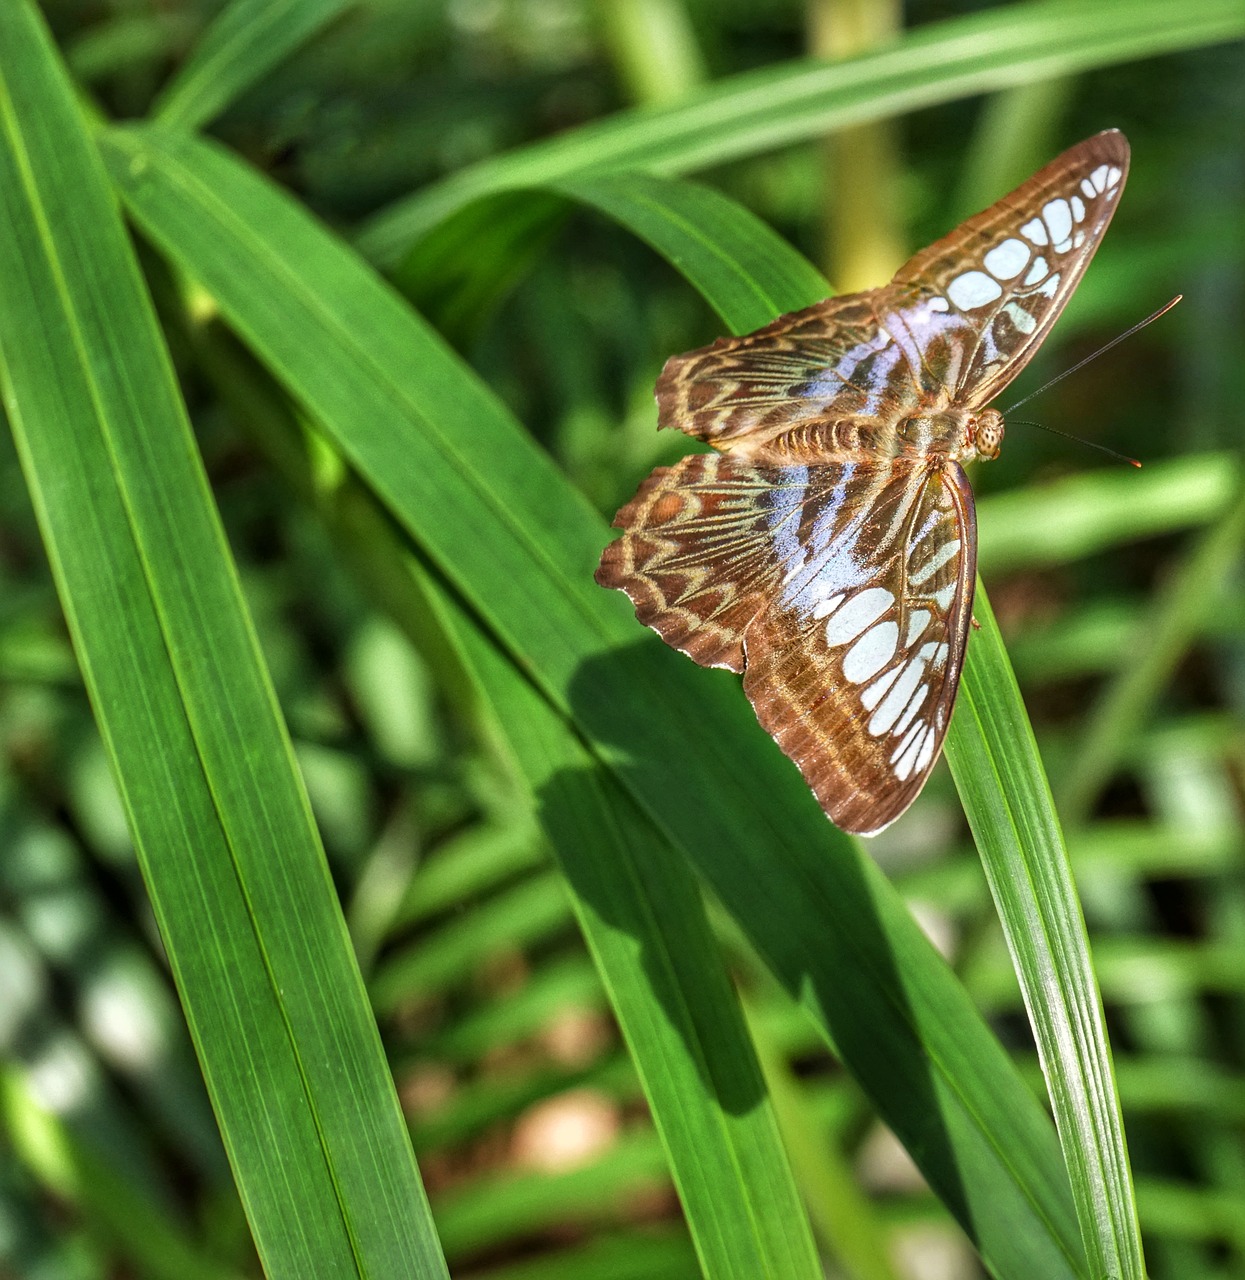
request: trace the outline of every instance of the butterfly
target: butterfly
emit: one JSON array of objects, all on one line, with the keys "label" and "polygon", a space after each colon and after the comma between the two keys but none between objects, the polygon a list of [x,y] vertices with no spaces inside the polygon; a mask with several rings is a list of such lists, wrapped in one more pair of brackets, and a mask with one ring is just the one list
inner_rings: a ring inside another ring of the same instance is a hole
[{"label": "butterfly", "polygon": [[1073,146],[1012,192],[911,259],[884,287],[829,299],[740,336],[668,360],[656,385],[660,427],[675,427],[715,448],[653,471],[613,521],[625,532],[603,551],[596,581],[627,593],[639,620],[701,665],[736,671],[762,725],[798,767],[831,821],[850,833],[875,834],[901,816],[920,792],[939,754],[955,700],[971,620],[976,568],[976,513],[964,463],[997,457],[1005,428],[1001,413],[987,406],[1027,364],[1063,309],[1105,234],[1126,177],[1130,149],[1122,133],[1111,129]]}]

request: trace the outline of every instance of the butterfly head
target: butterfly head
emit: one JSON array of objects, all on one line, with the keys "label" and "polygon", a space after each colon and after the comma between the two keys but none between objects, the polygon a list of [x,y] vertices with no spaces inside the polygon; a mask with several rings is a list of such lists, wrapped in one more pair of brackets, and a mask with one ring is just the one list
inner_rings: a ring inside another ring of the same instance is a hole
[{"label": "butterfly head", "polygon": [[984,460],[992,460],[998,457],[1004,433],[1004,422],[1001,412],[991,409],[986,409],[974,415],[968,422],[970,457],[974,451],[975,456]]},{"label": "butterfly head", "polygon": [[999,411],[992,409],[977,410],[955,405],[940,412],[914,415],[900,422],[894,431],[898,454],[945,455],[962,463],[976,459],[991,460],[998,457],[1004,433],[1004,419]]}]

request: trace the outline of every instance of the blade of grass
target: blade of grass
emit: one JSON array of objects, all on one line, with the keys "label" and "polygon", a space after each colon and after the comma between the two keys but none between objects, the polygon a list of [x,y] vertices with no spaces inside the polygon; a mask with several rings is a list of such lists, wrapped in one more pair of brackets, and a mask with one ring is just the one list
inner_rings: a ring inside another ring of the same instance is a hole
[{"label": "blade of grass", "polygon": [[627,1039],[667,1152],[705,1275],[750,1280],[755,1276],[812,1277],[823,1274],[760,1070],[731,983],[721,962],[693,873],[616,782],[567,730],[548,702],[527,684],[468,616],[449,614],[452,597],[442,596],[442,616],[468,654],[500,724],[523,727],[510,735],[512,744],[539,802],[540,816],[567,880],[580,923]]},{"label": "blade of grass", "polygon": [[636,171],[571,178],[553,184],[555,189],[629,227],[683,274],[720,316],[776,315],[803,307],[810,297],[825,297],[832,291],[817,269],[742,206],[707,187],[688,182],[674,183]]},{"label": "blade of grass", "polygon": [[982,627],[971,638],[958,700],[945,751],[976,840],[1033,1027],[1094,1275],[1143,1280],[1145,1274],[1128,1158],[1102,1008],[1083,918],[1063,838],[1031,729],[987,599],[979,587],[973,611]]},{"label": "blade of grass", "polygon": [[1208,453],[1149,464],[1141,470],[1120,467],[1100,470],[983,499],[980,505],[980,563],[987,574],[1027,566],[1068,563],[1126,541],[1209,523],[1227,512],[1240,486],[1240,461],[1231,454]]},{"label": "blade of grass", "polygon": [[269,1275],[444,1275],[444,1270],[389,1074],[279,715],[194,447],[171,368],[124,229],[43,24],[27,0],[0,8],[0,332],[6,403],[81,667],[127,810],[136,846],[232,1164]]},{"label": "blade of grass", "polygon": [[167,126],[194,130],[208,124],[242,94],[339,15],[357,4],[357,0],[234,0],[218,13],[190,56],[166,85],[153,105],[152,117]]},{"label": "blade of grass", "polygon": [[770,1093],[794,1166],[798,1169],[811,1217],[819,1236],[842,1262],[852,1280],[897,1280],[896,1268],[890,1256],[889,1238],[874,1204],[860,1184],[849,1151],[840,1148],[836,1137],[817,1117],[806,1093],[780,1051],[780,1047],[767,1037],[753,1010],[745,1005]]},{"label": "blade of grass", "polygon": [[1189,0],[1175,8],[1164,0],[1129,0],[1107,6],[1087,5],[1078,0],[1047,0],[1041,3],[1012,4],[916,29],[889,47],[841,63],[801,62],[741,75],[681,101],[677,106],[627,113],[488,160],[454,174],[376,216],[357,241],[363,253],[384,266],[392,267],[431,229],[468,202],[496,191],[549,184],[589,169],[637,168],[670,174],[690,172],[813,137],[844,125],[881,119],[937,103],[1102,66],[1237,38],[1245,33],[1245,15],[1238,0]]},{"label": "blade of grass", "polygon": [[572,716],[595,753],[712,885],[786,988],[801,999],[1000,1275],[1081,1275],[1084,1264],[1070,1220],[1067,1185],[1047,1121],[951,975],[872,862],[828,825],[795,772],[761,733],[731,678],[699,670],[655,641],[638,640],[630,610],[591,583],[605,526],[483,386],[399,300],[297,208],[213,146],[152,131],[121,130],[102,143],[114,178],[139,223],[176,262],[211,291],[231,323],[301,401],[562,714]]}]

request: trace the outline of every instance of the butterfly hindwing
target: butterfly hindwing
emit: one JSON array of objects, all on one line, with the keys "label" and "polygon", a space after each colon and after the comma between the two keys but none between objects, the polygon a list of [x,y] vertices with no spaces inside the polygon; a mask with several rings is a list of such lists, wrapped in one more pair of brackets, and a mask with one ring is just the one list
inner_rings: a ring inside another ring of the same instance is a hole
[{"label": "butterfly hindwing", "polygon": [[655,469],[613,522],[627,532],[606,548],[596,575],[599,584],[624,590],[631,598],[639,620],[702,665],[744,670],[743,631],[778,588],[784,569],[778,549],[783,529],[799,522],[805,492],[776,469],[766,474],[718,453],[688,456],[672,467]]},{"label": "butterfly hindwing", "polygon": [[[963,469],[902,462],[883,466],[809,467],[815,487],[831,494],[830,506],[807,523],[810,556],[804,570],[789,582],[745,632],[745,688],[760,721],[798,766],[828,815],[841,829],[872,835],[899,816],[919,792],[938,755],[950,718],[965,650],[975,574],[975,521],[970,491]],[[846,485],[818,483],[818,472],[850,472]],[[861,522],[851,508],[864,500],[871,517]]]},{"label": "butterfly hindwing", "polygon": [[723,455],[695,455],[654,473],[616,520],[626,531],[604,554],[597,581],[626,590],[640,620],[702,664],[744,671],[744,686],[762,724],[797,763],[832,819],[846,830],[872,832],[891,822],[917,794],[937,755],[950,715],[963,655],[975,565],[975,528],[968,485],[962,469],[909,461],[757,468]]}]

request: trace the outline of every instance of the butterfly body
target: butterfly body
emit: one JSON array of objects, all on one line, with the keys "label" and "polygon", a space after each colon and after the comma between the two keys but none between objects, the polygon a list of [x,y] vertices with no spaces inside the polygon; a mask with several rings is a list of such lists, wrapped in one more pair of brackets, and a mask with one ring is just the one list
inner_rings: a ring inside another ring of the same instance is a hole
[{"label": "butterfly body", "polygon": [[967,463],[979,458],[987,460],[998,456],[1004,431],[1002,415],[991,409],[976,411],[955,405],[943,410],[911,416],[889,425],[870,418],[815,420],[793,427],[770,439],[758,441],[745,437],[719,445],[721,451],[758,464],[787,465],[819,464],[868,459],[910,459],[923,458]]},{"label": "butterfly body", "polygon": [[716,449],[653,472],[614,520],[626,532],[603,552],[597,580],[630,595],[638,618],[699,663],[739,671],[759,720],[800,768],[830,818],[847,830],[871,835],[907,809],[934,764],[949,722],[969,628],[976,563],[976,517],[964,463],[998,456],[1004,429],[1002,416],[987,404],[1029,360],[1080,278],[1110,219],[1127,167],[1127,143],[1112,130],[1075,146],[1002,200],[911,260],[887,286],[818,303],[741,338],[728,338],[667,362],[656,387],[660,426],[675,426]]}]

